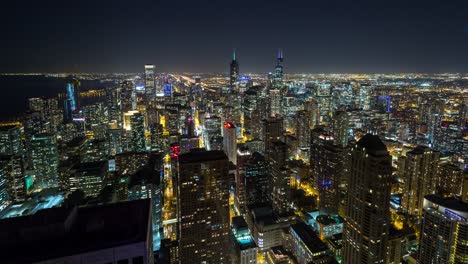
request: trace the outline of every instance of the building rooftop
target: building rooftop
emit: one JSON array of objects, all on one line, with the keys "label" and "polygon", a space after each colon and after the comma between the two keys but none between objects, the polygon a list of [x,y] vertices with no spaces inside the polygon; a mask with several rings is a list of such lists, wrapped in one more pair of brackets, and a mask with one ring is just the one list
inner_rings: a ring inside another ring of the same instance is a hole
[{"label": "building rooftop", "polygon": [[324,251],[328,249],[327,245],[321,241],[317,234],[313,231],[311,227],[306,224],[302,222],[291,225],[291,229],[295,232],[304,243],[309,250],[313,253],[323,252]]},{"label": "building rooftop", "polygon": [[463,201],[453,198],[445,198],[435,195],[428,195],[424,197],[424,198],[430,201],[430,202],[438,204],[446,208],[466,213],[468,213],[468,203],[464,203]]},{"label": "building rooftop", "polygon": [[386,151],[387,149],[385,145],[380,139],[378,136],[374,135],[368,133],[360,139],[356,144],[367,149],[374,150],[382,151]]},{"label": "building rooftop", "polygon": [[53,259],[65,256],[70,256],[82,253],[126,245],[146,241],[150,225],[150,199],[84,207],[64,208],[53,208],[40,211],[33,215],[0,220],[0,258],[3,263],[29,263]]}]

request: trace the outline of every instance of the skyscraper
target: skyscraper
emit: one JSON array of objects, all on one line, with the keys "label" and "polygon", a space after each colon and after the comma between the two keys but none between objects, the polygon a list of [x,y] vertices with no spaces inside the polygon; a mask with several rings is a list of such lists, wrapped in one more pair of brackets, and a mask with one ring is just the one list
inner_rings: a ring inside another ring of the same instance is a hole
[{"label": "skyscraper", "polygon": [[423,203],[424,197],[429,194],[433,194],[436,190],[437,178],[437,170],[439,159],[439,152],[433,150],[424,146],[419,146],[414,149],[406,153],[406,157],[401,157],[399,160],[399,173],[404,182],[404,189],[402,201],[402,209],[410,215],[418,217],[422,216]]},{"label": "skyscraper", "polygon": [[311,170],[311,174],[319,193],[319,208],[322,214],[338,214],[340,198],[339,186],[342,178],[345,172],[345,150],[339,146],[333,144],[334,138],[329,134],[324,133],[320,134],[314,133],[312,138],[310,160]]},{"label": "skyscraper", "polygon": [[223,128],[223,147],[224,151],[228,157],[229,161],[230,161],[234,164],[237,164],[237,141],[236,128],[234,124],[230,122],[225,122]]},{"label": "skyscraper", "polygon": [[221,151],[207,151],[203,149],[192,149],[190,153],[182,154],[179,157],[179,178],[177,204],[177,210],[179,230],[179,258],[181,263],[229,263],[229,226],[230,222],[229,205],[229,189],[228,184],[229,162],[227,156]]},{"label": "skyscraper", "polygon": [[349,134],[348,136],[349,117],[346,111],[336,111],[333,120],[332,134],[333,133],[335,141],[335,144],[344,147],[348,145],[348,140]]},{"label": "skyscraper", "polygon": [[286,163],[289,156],[289,152],[288,145],[281,141],[273,141],[271,144],[271,152],[269,156],[270,173],[271,177],[270,184],[270,192],[273,208],[278,214],[282,215],[290,212],[291,208],[290,204],[291,202],[291,197],[290,182],[291,174],[289,169]]},{"label": "skyscraper", "polygon": [[443,198],[433,195],[429,195],[424,198],[424,215],[420,239],[419,263],[423,264],[442,263],[467,263],[468,259],[468,204],[453,198]]},{"label": "skyscraper", "polygon": [[267,159],[271,151],[271,145],[273,141],[275,141],[280,140],[283,135],[283,118],[279,117],[271,117],[262,121],[263,124],[262,129],[263,130],[262,137],[264,144],[264,154]]},{"label": "skyscraper", "polygon": [[274,89],[282,89],[283,87],[283,53],[282,49],[280,49],[278,50],[277,59],[277,63],[275,67],[275,71],[273,77],[273,85],[272,85]]},{"label": "skyscraper", "polygon": [[152,97],[156,95],[155,84],[155,80],[154,65],[150,64],[147,64],[144,66],[145,70],[145,93],[148,97]]},{"label": "skyscraper", "polygon": [[130,120],[131,128],[132,142],[133,150],[137,152],[142,152],[146,151],[145,125],[144,115],[138,112],[131,114]]},{"label": "skyscraper", "polygon": [[232,60],[230,64],[230,89],[233,90],[238,78],[239,74],[239,67],[236,56],[236,50],[234,49],[233,51],[233,55]]},{"label": "skyscraper", "polygon": [[77,79],[72,78],[67,82],[66,87],[66,92],[67,100],[70,100],[70,104],[69,111],[73,112],[80,108],[81,101],[80,98],[80,92],[81,92],[80,88],[81,84]]},{"label": "skyscraper", "polygon": [[41,188],[45,188],[58,187],[58,167],[59,161],[56,138],[55,135],[49,134],[39,134],[33,136],[31,144],[32,154],[32,164],[34,169],[35,175],[35,184]]},{"label": "skyscraper", "polygon": [[343,263],[383,263],[386,259],[387,244],[389,232],[390,213],[389,208],[391,184],[391,157],[388,152],[386,147],[378,136],[367,134],[360,139],[351,151],[351,163],[348,186],[348,195],[346,203],[345,216],[345,226],[343,234],[344,246],[342,255],[343,259]]}]

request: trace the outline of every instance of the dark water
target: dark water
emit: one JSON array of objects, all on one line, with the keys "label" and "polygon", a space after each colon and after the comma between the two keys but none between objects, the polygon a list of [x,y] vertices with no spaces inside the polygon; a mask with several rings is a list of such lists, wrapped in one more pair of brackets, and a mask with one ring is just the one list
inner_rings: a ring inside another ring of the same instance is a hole
[{"label": "dark water", "polygon": [[[42,76],[0,76],[0,121],[13,120],[19,116],[25,111],[27,110],[27,99],[34,97],[54,97],[59,93],[65,93],[66,78],[54,78]],[[87,80],[81,81],[82,85],[82,90],[95,89],[102,88],[103,85],[97,80]]]}]

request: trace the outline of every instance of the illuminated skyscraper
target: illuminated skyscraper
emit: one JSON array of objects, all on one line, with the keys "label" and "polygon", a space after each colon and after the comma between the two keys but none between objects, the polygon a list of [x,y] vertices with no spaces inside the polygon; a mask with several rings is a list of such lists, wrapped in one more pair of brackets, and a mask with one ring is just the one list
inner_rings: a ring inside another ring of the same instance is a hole
[{"label": "illuminated skyscraper", "polygon": [[155,96],[156,92],[155,87],[155,71],[154,73],[155,68],[154,65],[148,64],[146,64],[144,68],[145,68],[145,94],[150,97]]},{"label": "illuminated skyscraper", "polygon": [[35,183],[38,187],[43,188],[47,188],[58,187],[59,182],[58,177],[58,165],[59,161],[56,138],[55,135],[49,134],[39,134],[33,136],[31,144],[32,154],[32,164],[34,169],[35,175]]},{"label": "illuminated skyscraper", "polygon": [[66,90],[67,100],[70,100],[70,106],[69,111],[73,112],[80,108],[81,101],[80,98],[80,91],[81,93],[80,86],[81,86],[80,82],[76,79],[72,79],[67,82],[66,86]]},{"label": "illuminated skyscraper", "polygon": [[322,134],[314,133],[311,144],[310,162],[311,168],[311,174],[319,193],[319,208],[322,214],[338,214],[340,198],[339,186],[345,172],[345,150],[337,145],[333,144],[334,139],[330,134],[320,133]]},{"label": "illuminated skyscraper", "polygon": [[390,201],[391,179],[391,157],[386,147],[378,136],[367,134],[360,139],[351,151],[350,171],[349,175],[348,190],[345,213],[345,226],[343,234],[343,238],[344,246],[342,255],[343,259],[343,263],[385,263],[387,251],[387,245],[389,233],[390,217],[389,205]]},{"label": "illuminated skyscraper", "polygon": [[463,183],[465,176],[468,176],[468,171],[464,171],[454,164],[449,162],[445,163],[439,165],[438,172],[436,188],[436,192],[439,196],[446,197],[461,196],[462,194]]},{"label": "illuminated skyscraper", "polygon": [[227,156],[221,151],[207,151],[203,149],[195,149],[188,153],[179,156],[179,193],[177,199],[177,210],[179,230],[179,257],[180,263],[229,263],[229,227],[230,223],[229,202],[229,188],[228,184],[229,180],[229,162]]},{"label": "illuminated skyscraper", "polygon": [[137,152],[142,152],[146,151],[146,147],[145,126],[145,120],[144,115],[138,112],[132,114],[130,118],[131,128],[132,142],[133,150]]},{"label": "illuminated skyscraper", "polygon": [[269,201],[268,178],[269,180],[268,168],[268,164],[265,160],[264,156],[258,152],[254,152],[246,163],[245,168],[245,199],[246,204],[249,205],[266,203]]},{"label": "illuminated skyscraper", "polygon": [[277,141],[280,140],[283,135],[283,118],[279,117],[271,117],[262,121],[263,126],[262,129],[263,130],[262,137],[264,144],[264,154],[267,159],[269,157],[268,156],[271,152],[271,145],[273,141]]},{"label": "illuminated skyscraper", "polygon": [[280,215],[286,214],[291,211],[291,193],[290,182],[291,174],[289,169],[286,163],[289,156],[289,150],[288,145],[281,141],[273,141],[271,144],[271,152],[269,156],[269,167],[271,176],[270,185],[270,192],[273,209]]},{"label": "illuminated skyscraper", "polygon": [[230,64],[230,89],[233,90],[238,78],[239,74],[239,67],[236,56],[236,50],[234,49],[233,51],[233,55],[232,60]]},{"label": "illuminated skyscraper", "polygon": [[422,216],[423,212],[423,204],[424,196],[435,193],[437,181],[437,170],[439,159],[439,152],[433,150],[427,147],[419,146],[414,149],[406,153],[406,157],[401,157],[399,160],[399,173],[404,182],[404,189],[402,201],[402,209],[410,215],[418,217]]},{"label": "illuminated skyscraper", "polygon": [[452,198],[443,198],[433,195],[429,195],[424,198],[424,215],[420,238],[419,263],[423,264],[442,263],[467,263],[468,259],[468,204]]},{"label": "illuminated skyscraper", "polygon": [[280,91],[283,87],[283,53],[282,49],[279,49],[278,52],[277,58],[277,62],[273,76],[273,83],[272,85],[274,89],[280,89]]},{"label": "illuminated skyscraper", "polygon": [[9,184],[10,172],[9,168],[8,163],[2,162],[0,162],[0,212],[4,210],[12,201],[9,194]]},{"label": "illuminated skyscraper", "polygon": [[303,110],[297,112],[295,122],[295,132],[298,141],[299,147],[299,148],[303,148],[308,149],[310,146],[310,131],[311,133],[310,124],[310,117],[307,112],[307,111]]},{"label": "illuminated skyscraper", "polygon": [[269,96],[270,102],[269,100],[270,112],[270,116],[274,117],[277,116],[281,115],[281,93],[279,89],[274,89],[269,91]]},{"label": "illuminated skyscraper", "polygon": [[10,126],[6,126],[0,127],[0,155],[22,155],[23,151],[22,134],[21,127],[14,125]]},{"label": "illuminated skyscraper", "polygon": [[237,164],[237,141],[236,128],[234,124],[230,122],[225,122],[223,128],[223,147],[224,151],[228,157],[229,161],[230,161],[234,164]]},{"label": "illuminated skyscraper", "polygon": [[344,147],[348,145],[348,141],[349,135],[348,131],[349,121],[349,117],[346,111],[337,111],[335,114],[332,122],[333,122],[332,132],[334,137],[335,143],[337,145]]}]

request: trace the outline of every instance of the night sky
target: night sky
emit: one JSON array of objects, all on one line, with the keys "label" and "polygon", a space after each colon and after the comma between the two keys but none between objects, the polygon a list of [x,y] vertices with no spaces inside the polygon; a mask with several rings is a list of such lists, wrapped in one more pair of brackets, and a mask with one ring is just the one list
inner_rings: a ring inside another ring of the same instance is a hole
[{"label": "night sky", "polygon": [[468,72],[468,1],[377,0],[369,1],[311,0],[307,1],[283,0],[222,0],[182,1],[176,0],[158,1],[118,1],[98,0],[44,1],[9,1],[0,7],[1,34],[0,45],[0,72],[142,72],[144,63],[154,63],[159,71],[227,72],[232,48],[237,48],[241,72],[265,72],[273,70],[277,48],[283,48],[285,57],[285,72],[306,73],[327,73],[331,72],[354,73],[443,72]]}]

